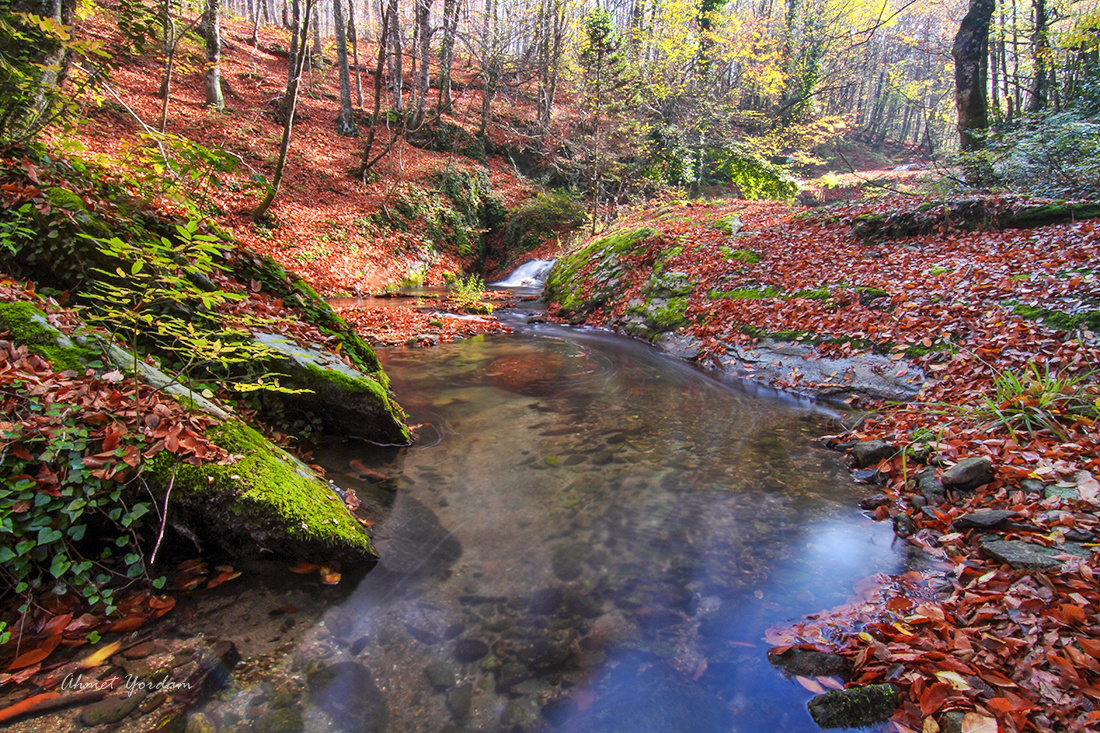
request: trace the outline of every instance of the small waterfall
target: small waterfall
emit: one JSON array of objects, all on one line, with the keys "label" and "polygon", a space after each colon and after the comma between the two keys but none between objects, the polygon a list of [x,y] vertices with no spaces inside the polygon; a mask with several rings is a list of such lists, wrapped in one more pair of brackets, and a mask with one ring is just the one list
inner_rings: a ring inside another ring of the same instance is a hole
[{"label": "small waterfall", "polygon": [[550,271],[556,260],[532,260],[521,265],[503,280],[489,284],[493,287],[521,289],[526,290],[540,291]]}]

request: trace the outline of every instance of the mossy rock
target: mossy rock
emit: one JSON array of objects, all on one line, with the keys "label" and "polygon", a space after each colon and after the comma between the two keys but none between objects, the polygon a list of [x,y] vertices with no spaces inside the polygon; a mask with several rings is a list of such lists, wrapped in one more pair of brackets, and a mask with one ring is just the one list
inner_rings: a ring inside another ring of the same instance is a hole
[{"label": "mossy rock", "polygon": [[399,407],[387,391],[388,380],[378,378],[386,376],[380,371],[370,375],[349,366],[330,352],[304,348],[276,334],[256,333],[257,340],[277,354],[270,365],[272,369],[286,375],[290,386],[307,391],[279,395],[279,399],[286,405],[306,412],[319,418],[329,433],[367,438],[380,443],[408,444],[411,440]]},{"label": "mossy rock", "polygon": [[[549,274],[544,295],[548,303],[557,305],[562,316],[575,323],[583,322],[591,313],[608,306],[620,289],[623,272],[621,259],[647,244],[657,233],[649,228],[639,228],[619,231],[597,238],[576,251],[559,258]],[[590,295],[584,296],[586,284],[590,285]],[[582,278],[581,271],[590,265],[590,269]]]},{"label": "mossy rock", "polygon": [[823,728],[860,728],[873,726],[889,720],[896,710],[899,702],[899,691],[893,684],[876,684],[866,686],[835,690],[812,698],[807,705],[814,721]]},{"label": "mossy rock", "polygon": [[82,371],[86,363],[95,359],[96,354],[89,349],[77,346],[59,330],[50,324],[44,312],[27,302],[0,303],[0,332],[10,332],[12,341],[17,344],[26,346],[29,351],[48,359],[57,371],[75,370]]},{"label": "mossy rock", "polygon": [[268,550],[289,558],[323,560],[361,560],[375,556],[370,540],[339,498],[314,471],[243,423],[227,421],[207,429],[206,437],[238,459],[230,465],[184,463],[165,450],[145,463],[145,472],[162,491],[172,484],[171,505],[178,518],[202,539],[240,556]]}]

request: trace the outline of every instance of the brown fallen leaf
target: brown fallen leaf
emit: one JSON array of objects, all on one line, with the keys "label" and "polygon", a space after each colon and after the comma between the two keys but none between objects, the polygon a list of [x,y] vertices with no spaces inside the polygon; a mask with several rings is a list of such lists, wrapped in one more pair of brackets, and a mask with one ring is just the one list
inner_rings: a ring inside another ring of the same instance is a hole
[{"label": "brown fallen leaf", "polygon": [[77,667],[80,669],[88,669],[103,665],[112,655],[118,651],[121,646],[121,641],[115,641],[96,650],[78,662]]}]

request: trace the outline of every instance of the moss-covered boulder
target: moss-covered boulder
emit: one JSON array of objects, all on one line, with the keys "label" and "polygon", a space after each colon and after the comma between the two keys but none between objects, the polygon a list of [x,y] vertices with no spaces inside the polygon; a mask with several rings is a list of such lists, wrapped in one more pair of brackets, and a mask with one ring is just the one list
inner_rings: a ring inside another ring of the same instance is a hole
[{"label": "moss-covered boulder", "polygon": [[213,543],[239,556],[271,551],[287,557],[318,560],[356,560],[374,555],[371,541],[340,499],[312,469],[244,424],[231,420],[209,428],[205,436],[232,456],[232,463],[193,465],[178,460],[173,454],[162,451],[145,464],[145,474],[162,490],[172,485],[170,512],[203,541]]},{"label": "moss-covered boulder", "polygon": [[74,344],[72,340],[49,322],[44,312],[28,302],[15,302],[11,303],[0,303],[0,333],[9,332],[13,342],[27,347],[30,352],[38,354],[49,360],[57,371],[74,370],[82,370],[87,360],[94,356],[92,351]]},{"label": "moss-covered boulder", "polygon": [[609,309],[622,288],[624,272],[624,259],[645,248],[656,234],[651,228],[641,228],[617,231],[598,238],[581,248],[559,258],[549,274],[544,295],[547,303],[558,309],[558,314],[573,323],[583,323],[593,312]]},{"label": "moss-covered boulder", "polygon": [[273,367],[288,377],[291,385],[307,391],[283,395],[281,399],[320,418],[328,432],[365,438],[384,443],[408,444],[411,438],[404,423],[398,416],[400,409],[387,392],[385,376],[381,369],[370,375],[349,366],[334,354],[318,349],[305,348],[277,334],[258,333],[255,338],[274,353]]}]

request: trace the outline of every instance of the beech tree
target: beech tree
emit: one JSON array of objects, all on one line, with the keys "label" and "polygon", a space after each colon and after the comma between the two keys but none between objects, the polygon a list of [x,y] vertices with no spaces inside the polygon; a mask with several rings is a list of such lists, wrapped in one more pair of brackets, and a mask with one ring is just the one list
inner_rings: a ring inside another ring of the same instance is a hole
[{"label": "beech tree", "polygon": [[220,0],[205,0],[201,30],[204,40],[206,60],[205,76],[205,97],[207,105],[216,109],[221,109],[225,106],[220,77],[221,40],[220,27]]},{"label": "beech tree", "polygon": [[955,98],[960,150],[973,151],[982,148],[982,133],[988,128],[988,109],[986,93],[987,78],[985,60],[990,24],[996,0],[970,0],[968,11],[960,23],[951,51],[955,64]]},{"label": "beech tree", "polygon": [[359,135],[352,108],[347,48],[347,30],[341,0],[333,0],[332,6],[334,19],[338,73],[339,77],[340,99],[340,109],[336,121],[336,128],[338,135],[352,137]]}]

